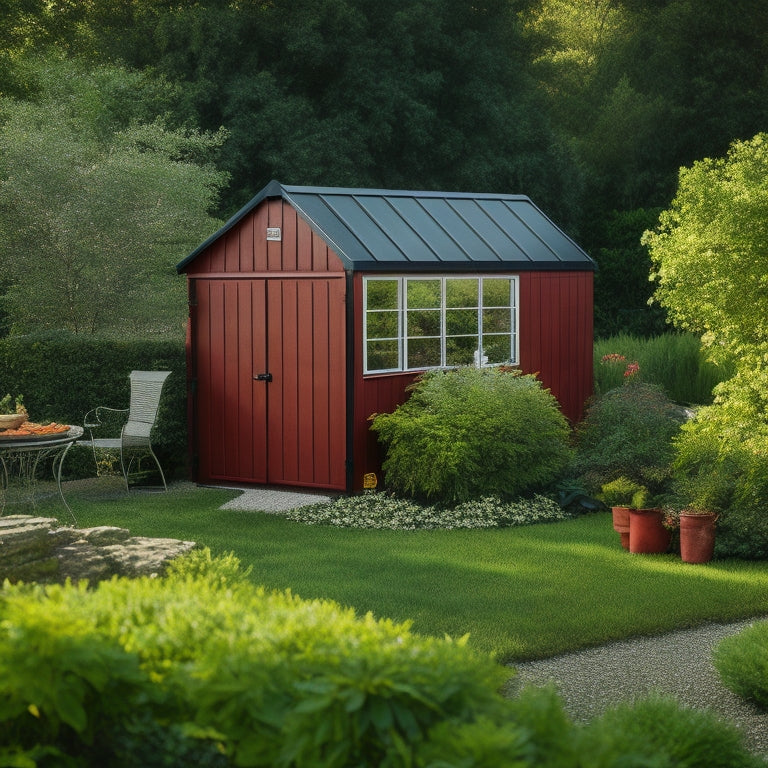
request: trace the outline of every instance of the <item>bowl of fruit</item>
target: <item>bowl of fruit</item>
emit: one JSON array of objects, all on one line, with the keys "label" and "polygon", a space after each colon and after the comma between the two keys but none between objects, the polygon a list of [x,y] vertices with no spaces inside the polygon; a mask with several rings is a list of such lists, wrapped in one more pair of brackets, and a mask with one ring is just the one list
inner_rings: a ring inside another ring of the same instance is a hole
[{"label": "bowl of fruit", "polygon": [[18,395],[14,400],[9,393],[6,396],[0,399],[0,430],[5,430],[16,429],[28,419],[28,414],[23,404],[22,396]]}]

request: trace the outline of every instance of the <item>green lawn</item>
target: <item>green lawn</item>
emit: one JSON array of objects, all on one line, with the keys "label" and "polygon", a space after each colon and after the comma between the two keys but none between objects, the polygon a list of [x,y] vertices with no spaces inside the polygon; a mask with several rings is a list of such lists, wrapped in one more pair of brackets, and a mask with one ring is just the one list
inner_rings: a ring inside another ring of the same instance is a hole
[{"label": "green lawn", "polygon": [[[505,662],[543,657],[634,635],[656,633],[700,624],[768,614],[768,563],[722,561],[700,566],[684,564],[674,556],[631,555],[621,549],[607,512],[559,523],[493,530],[389,531],[348,529],[302,525],[272,514],[218,510],[234,492],[186,486],[165,494],[94,493],[93,487],[115,490],[108,479],[99,481],[85,493],[72,484],[65,492],[81,526],[120,525],[136,534],[194,540],[216,553],[233,552],[253,568],[253,580],[272,588],[287,589],[304,598],[326,597],[379,617],[413,621],[414,631],[433,635],[470,636],[470,645]],[[55,514],[66,522],[66,511],[54,498],[39,505],[38,513]]]}]

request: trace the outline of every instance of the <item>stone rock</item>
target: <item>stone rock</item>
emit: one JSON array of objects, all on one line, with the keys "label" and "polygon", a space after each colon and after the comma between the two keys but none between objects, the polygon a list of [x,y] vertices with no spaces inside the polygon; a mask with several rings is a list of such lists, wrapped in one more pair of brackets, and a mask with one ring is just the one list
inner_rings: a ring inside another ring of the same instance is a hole
[{"label": "stone rock", "polygon": [[130,532],[126,529],[109,526],[102,526],[93,528],[81,530],[81,537],[89,543],[95,546],[103,546],[117,544],[124,542],[130,538]]},{"label": "stone rock", "polygon": [[0,517],[0,580],[51,582],[63,583],[67,579],[78,581],[85,579],[92,583],[117,575],[131,577],[161,575],[170,560],[193,549],[197,544],[187,541],[133,537],[128,530],[109,526],[81,529],[60,525],[56,519],[21,515]]}]

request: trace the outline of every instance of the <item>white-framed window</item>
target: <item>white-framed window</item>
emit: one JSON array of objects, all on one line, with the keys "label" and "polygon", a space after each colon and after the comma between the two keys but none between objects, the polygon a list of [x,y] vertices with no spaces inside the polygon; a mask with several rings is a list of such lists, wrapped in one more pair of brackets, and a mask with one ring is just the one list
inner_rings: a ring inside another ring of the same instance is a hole
[{"label": "white-framed window", "polygon": [[364,373],[378,373],[473,365],[480,367],[518,363],[518,281],[515,275],[486,275],[468,275],[372,276],[363,278],[364,306],[363,334],[364,348]]}]

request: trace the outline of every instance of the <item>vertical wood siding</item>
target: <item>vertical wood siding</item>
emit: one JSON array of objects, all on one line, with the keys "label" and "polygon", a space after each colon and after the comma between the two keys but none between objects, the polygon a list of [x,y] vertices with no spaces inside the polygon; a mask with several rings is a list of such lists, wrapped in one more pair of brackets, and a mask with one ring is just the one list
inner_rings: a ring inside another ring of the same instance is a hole
[{"label": "vertical wood siding", "polygon": [[524,272],[520,274],[520,369],[527,373],[536,373],[557,399],[564,414],[574,422],[582,416],[585,402],[591,396],[593,385],[593,273],[586,271],[573,272]]},{"label": "vertical wood siding", "polygon": [[[549,272],[523,272],[519,274],[519,302],[520,367],[523,372],[536,374],[557,399],[564,414],[574,422],[582,416],[584,404],[592,393],[593,297],[593,276],[591,272]],[[354,360],[347,361],[354,366],[355,397],[353,435],[353,484],[356,490],[362,487],[363,474],[376,471],[381,482],[381,462],[383,454],[370,428],[369,415],[380,412],[390,412],[407,398],[406,387],[416,378],[414,373],[403,373],[362,376],[363,324],[362,275],[355,275],[354,302],[355,325]]]},{"label": "vertical wood siding", "polygon": [[[238,224],[215,241],[188,266],[186,272],[189,277],[206,274],[218,274],[245,275],[252,273],[277,272],[281,273],[300,272],[343,272],[344,268],[339,258],[317,234],[299,217],[294,208],[282,200],[267,200],[242,219]],[[266,227],[281,227],[282,241],[266,241]]]},{"label": "vertical wood siding", "polygon": [[[190,400],[190,433],[197,480],[288,484],[345,490],[346,484],[346,422],[345,285],[343,265],[333,252],[283,200],[267,200],[198,256],[187,271],[191,298],[188,364]],[[266,241],[266,227],[281,227],[281,241]],[[253,381],[258,373],[273,373],[272,383]]]},{"label": "vertical wood siding", "polygon": [[[390,412],[404,400],[415,373],[362,376],[362,274],[354,274],[353,296],[347,298],[343,264],[320,236],[313,232],[290,205],[280,200],[266,200],[212,244],[187,267],[191,301],[188,343],[190,394],[197,384],[198,396],[190,398],[190,433],[199,464],[198,479],[301,485],[338,489],[346,488],[346,459],[352,459],[352,488],[361,489],[365,472],[380,472],[382,454],[368,423],[371,413]],[[577,421],[592,390],[593,296],[592,272],[520,272],[519,365],[525,373],[536,373],[558,400],[566,416]],[[345,300],[353,300],[354,325],[351,359],[346,358]],[[281,227],[282,241],[266,241],[266,227]],[[347,370],[351,370],[352,395],[351,414],[347,411]],[[276,379],[271,383],[253,382],[254,375],[271,372]],[[347,422],[351,419],[351,456],[347,456]]]}]

